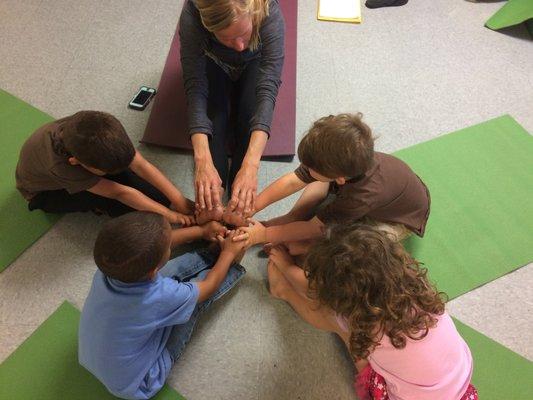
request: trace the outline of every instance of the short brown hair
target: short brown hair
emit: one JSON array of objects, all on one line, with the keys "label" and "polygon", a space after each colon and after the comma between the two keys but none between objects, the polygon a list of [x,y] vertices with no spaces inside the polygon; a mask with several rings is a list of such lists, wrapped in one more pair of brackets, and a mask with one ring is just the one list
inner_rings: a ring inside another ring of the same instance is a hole
[{"label": "short brown hair", "polygon": [[337,226],[331,229],[327,236],[311,249],[306,258],[304,270],[309,281],[310,295],[342,317],[347,320],[350,332],[350,352],[355,359],[367,358],[370,353],[380,341],[380,334],[386,334],[395,348],[405,348],[407,337],[416,340],[423,339],[437,322],[436,316],[444,312],[444,293],[439,292],[427,279],[427,269],[421,268],[419,262],[410,256],[400,243],[392,239],[384,232],[373,226],[357,223],[349,225]]},{"label": "short brown hair", "polygon": [[346,114],[332,115],[321,118],[315,122],[301,141],[298,148],[298,156],[302,164],[324,176],[333,179],[341,177],[354,177],[362,175],[373,165],[374,143],[371,130],[362,120],[362,113]]},{"label": "short brown hair", "polygon": [[134,147],[123,126],[118,119],[108,113],[95,111],[80,111],[69,118],[62,126],[62,140],[66,151],[85,165],[109,173],[116,173],[125,170],[133,160],[135,153]]},{"label": "short brown hair", "polygon": [[170,225],[164,217],[155,213],[143,211],[135,211],[109,221],[103,226],[96,239],[94,250],[94,259],[99,269],[107,276],[127,283],[140,281],[158,266],[170,245]]}]

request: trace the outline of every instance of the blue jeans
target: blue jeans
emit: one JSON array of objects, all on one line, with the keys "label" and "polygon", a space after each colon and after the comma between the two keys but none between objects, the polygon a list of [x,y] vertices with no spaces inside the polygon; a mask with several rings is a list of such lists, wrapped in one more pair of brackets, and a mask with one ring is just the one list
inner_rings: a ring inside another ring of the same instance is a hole
[{"label": "blue jeans", "polygon": [[[199,317],[213,302],[219,299],[231,289],[235,286],[238,281],[243,277],[246,271],[240,264],[232,263],[224,280],[215,293],[208,299],[201,303],[197,304],[190,318],[186,323],[174,326],[166,344],[166,348],[174,362],[179,358],[190,339]],[[217,261],[218,256],[204,249],[193,252],[186,253],[171,260],[158,272],[165,277],[170,277],[180,282],[191,282],[204,280],[207,274]]]}]

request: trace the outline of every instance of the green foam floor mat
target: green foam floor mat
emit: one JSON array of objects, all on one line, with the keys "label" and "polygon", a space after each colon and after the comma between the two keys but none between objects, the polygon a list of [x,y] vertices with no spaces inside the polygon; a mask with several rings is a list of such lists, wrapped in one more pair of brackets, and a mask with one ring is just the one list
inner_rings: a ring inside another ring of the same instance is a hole
[{"label": "green foam floor mat", "polygon": [[[68,302],[64,302],[35,332],[0,365],[0,399],[25,400],[57,400],[61,399],[84,400],[98,400],[115,399],[98,380],[78,363],[78,328],[80,316],[80,312]],[[166,384],[162,389],[153,399],[158,400],[186,400]]]},{"label": "green foam floor mat", "polygon": [[408,163],[427,185],[431,194],[431,211],[424,239],[413,236],[404,241],[406,248],[428,268],[430,277],[439,289],[447,293],[450,298],[454,298],[531,262],[533,258],[533,247],[530,242],[533,229],[533,137],[510,116],[506,115],[396,152],[396,156]]},{"label": "green foam floor mat", "polygon": [[481,400],[501,400],[505,399],[514,400],[525,400],[533,398],[533,363],[454,318],[456,327],[469,346],[474,360],[474,368],[472,382],[477,389]]},{"label": "green foam floor mat", "polygon": [[521,23],[533,19],[533,0],[508,0],[499,11],[494,14],[484,25],[493,30],[501,29],[520,24]]},{"label": "green foam floor mat", "polygon": [[51,215],[40,211],[28,212],[27,203],[15,188],[15,171],[21,147],[27,138],[40,126],[54,119],[53,118],[4,91],[0,90],[0,146],[2,153],[0,160],[0,213],[0,273],[43,234],[59,219],[59,215]]}]

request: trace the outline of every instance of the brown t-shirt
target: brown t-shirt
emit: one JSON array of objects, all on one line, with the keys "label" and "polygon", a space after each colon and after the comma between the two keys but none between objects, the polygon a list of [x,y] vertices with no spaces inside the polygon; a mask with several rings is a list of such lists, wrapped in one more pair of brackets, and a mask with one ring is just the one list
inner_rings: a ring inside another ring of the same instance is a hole
[{"label": "brown t-shirt", "polygon": [[[375,152],[373,166],[362,176],[348,180],[345,185],[337,185],[334,181],[330,185],[330,192],[336,195],[333,201],[317,212],[317,216],[323,223],[342,222],[349,220],[358,220],[364,217],[368,217],[381,222],[399,223],[404,225],[418,235],[423,236],[430,209],[430,197],[428,189],[418,176],[402,161],[391,155]],[[316,180],[310,175],[307,167],[301,165],[294,171],[298,178],[304,182],[310,183]]]},{"label": "brown t-shirt", "polygon": [[100,178],[79,165],[72,166],[68,161],[69,156],[64,150],[60,137],[61,126],[71,117],[68,117],[48,123],[36,130],[26,141],[21,149],[16,171],[16,186],[27,201],[40,192],[63,189],[67,190],[71,194],[86,190],[97,184]]}]

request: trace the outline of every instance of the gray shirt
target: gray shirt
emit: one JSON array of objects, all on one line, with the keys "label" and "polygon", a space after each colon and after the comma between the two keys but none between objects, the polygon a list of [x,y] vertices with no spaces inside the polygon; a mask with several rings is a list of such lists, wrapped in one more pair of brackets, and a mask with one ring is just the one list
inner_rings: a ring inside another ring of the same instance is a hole
[{"label": "gray shirt", "polygon": [[212,136],[212,123],[207,115],[208,81],[206,74],[206,57],[213,59],[228,75],[233,80],[238,79],[240,73],[250,61],[259,58],[260,64],[256,87],[256,108],[251,123],[250,131],[261,130],[267,132],[270,136],[270,130],[276,98],[281,81],[281,75],[284,57],[284,33],[285,29],[283,16],[281,12],[278,0],[269,0],[269,15],[264,19],[259,31],[260,37],[260,44],[254,52],[247,49],[242,52],[238,52],[221,44],[202,24],[199,12],[192,0],[187,0],[182,11],[179,24],[179,29],[181,49],[181,57],[184,85],[188,103],[188,120],[189,134],[196,133],[204,133]]}]

